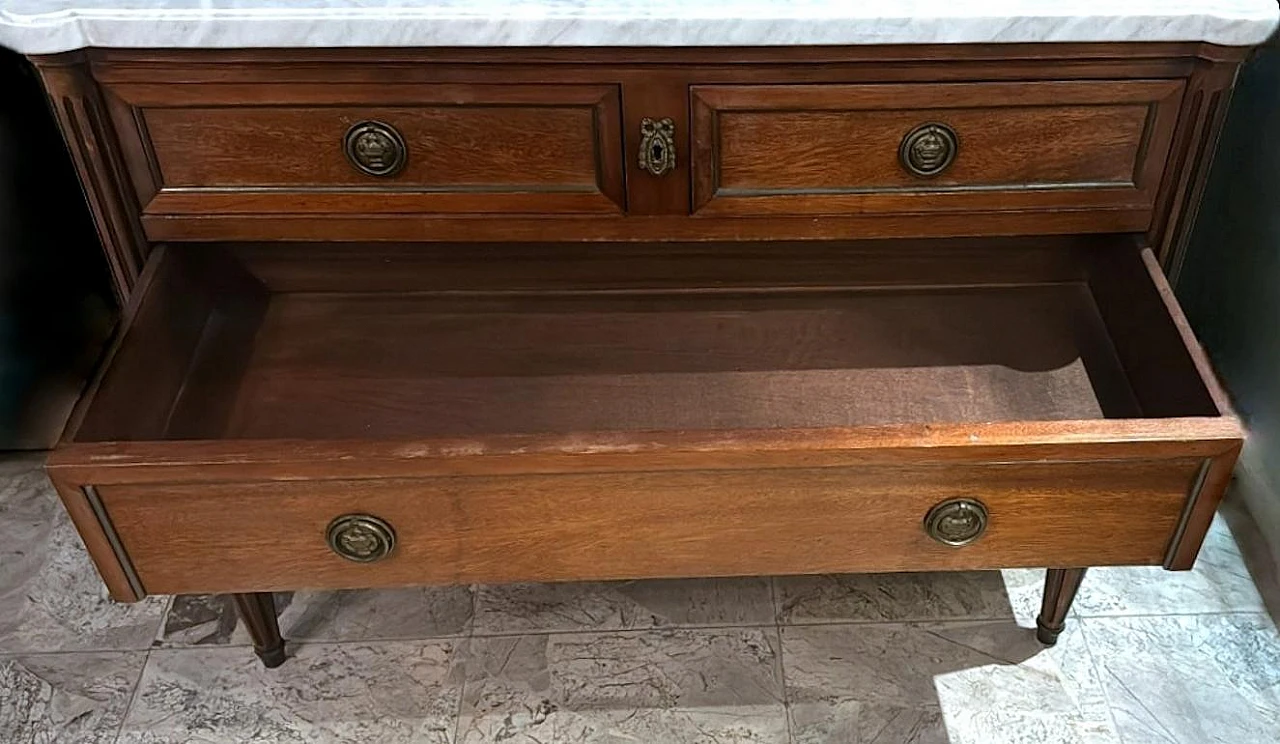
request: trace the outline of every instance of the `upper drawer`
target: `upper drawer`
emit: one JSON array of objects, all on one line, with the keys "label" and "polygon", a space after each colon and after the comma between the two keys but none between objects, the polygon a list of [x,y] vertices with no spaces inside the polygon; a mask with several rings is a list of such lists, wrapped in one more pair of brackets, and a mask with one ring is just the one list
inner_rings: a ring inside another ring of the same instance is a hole
[{"label": "upper drawer", "polygon": [[624,204],[618,88],[611,85],[461,85],[443,84],[331,85],[269,84],[116,84],[108,87],[114,119],[131,157],[126,158],[146,215],[368,213],[620,213]]},{"label": "upper drawer", "polygon": [[1132,210],[1131,229],[1145,229],[1172,139],[1183,88],[1181,80],[929,84],[696,86],[692,89],[694,209],[700,215],[994,212],[1076,209]]}]

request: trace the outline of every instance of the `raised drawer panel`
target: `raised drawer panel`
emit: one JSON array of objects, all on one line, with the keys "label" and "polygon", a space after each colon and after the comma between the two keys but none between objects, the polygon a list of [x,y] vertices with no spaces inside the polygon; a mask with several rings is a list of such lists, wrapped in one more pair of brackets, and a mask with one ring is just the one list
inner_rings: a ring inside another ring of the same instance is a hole
[{"label": "raised drawer panel", "polygon": [[[855,85],[694,86],[692,93],[694,125],[694,209],[699,215],[986,212],[1077,209],[1132,210],[1135,230],[1146,226],[1170,146],[1183,86],[1181,80]],[[937,168],[914,173],[906,160]]]},{"label": "raised drawer panel", "polygon": [[[610,85],[392,85],[381,86],[120,84],[110,87],[116,118],[141,156],[131,159],[135,184],[147,215],[243,213],[247,214],[544,213],[621,213],[624,204],[618,88]],[[354,163],[346,143],[349,131],[365,122],[374,122],[404,155],[397,169],[382,175],[364,172]]]},{"label": "raised drawer panel", "polygon": [[[1158,564],[1163,560],[1202,462],[1200,458],[1105,462],[918,465],[711,471],[631,472],[440,478],[100,486],[97,492],[146,593],[392,586],[410,584],[957,569],[1055,565]],[[389,556],[375,563],[356,563],[330,550],[325,535],[334,519],[351,514],[372,515],[391,525],[397,541]],[[954,548],[931,539],[922,525],[927,512],[939,502],[960,497],[978,499],[990,510],[987,531],[972,544]]]}]

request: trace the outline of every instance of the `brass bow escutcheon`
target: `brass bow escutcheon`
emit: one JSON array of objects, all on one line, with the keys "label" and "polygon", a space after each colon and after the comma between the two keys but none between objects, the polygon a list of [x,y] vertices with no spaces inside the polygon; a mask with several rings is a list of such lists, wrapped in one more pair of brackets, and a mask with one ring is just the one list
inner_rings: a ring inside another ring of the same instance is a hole
[{"label": "brass bow escutcheon", "polygon": [[329,547],[340,557],[355,562],[368,563],[380,560],[391,553],[395,545],[395,532],[387,522],[371,515],[352,514],[341,516],[329,524],[326,536]]},{"label": "brass bow escutcheon", "polygon": [[351,126],[344,138],[344,151],[350,163],[358,170],[368,175],[387,177],[395,175],[404,167],[407,159],[407,150],[403,139],[395,128],[382,122],[374,121],[364,121]]},{"label": "brass bow escutcheon", "polygon": [[958,148],[958,141],[954,130],[946,124],[933,122],[922,124],[914,128],[903,138],[899,151],[899,159],[905,170],[918,177],[932,177],[941,173],[949,167],[955,159]]},{"label": "brass bow escutcheon", "polygon": [[671,118],[656,119],[644,118],[641,123],[641,140],[639,150],[639,168],[655,176],[661,176],[676,167],[675,125]]},{"label": "brass bow escutcheon", "polygon": [[956,498],[939,503],[929,510],[924,521],[925,530],[932,539],[949,546],[964,546],[977,540],[985,531],[988,521],[988,511],[984,504],[976,499],[964,498]]}]

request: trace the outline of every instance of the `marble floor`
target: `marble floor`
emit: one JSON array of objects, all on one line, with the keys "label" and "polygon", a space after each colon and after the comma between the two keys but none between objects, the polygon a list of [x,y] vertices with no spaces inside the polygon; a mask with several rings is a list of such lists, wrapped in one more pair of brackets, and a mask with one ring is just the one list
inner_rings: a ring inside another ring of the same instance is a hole
[{"label": "marble floor", "polygon": [[130,606],[110,603],[34,456],[0,459],[0,742],[11,744],[270,742],[626,744],[1085,743],[1271,744],[1280,740],[1280,636],[1246,567],[1227,521],[1218,519],[1195,571],[1173,575],[1156,569],[1097,569],[1087,576],[1067,632],[1052,650],[1037,645],[1030,630],[1040,591],[1038,571],[504,586],[279,595],[292,658],[276,671],[259,666],[226,601],[208,597],[156,597]]}]

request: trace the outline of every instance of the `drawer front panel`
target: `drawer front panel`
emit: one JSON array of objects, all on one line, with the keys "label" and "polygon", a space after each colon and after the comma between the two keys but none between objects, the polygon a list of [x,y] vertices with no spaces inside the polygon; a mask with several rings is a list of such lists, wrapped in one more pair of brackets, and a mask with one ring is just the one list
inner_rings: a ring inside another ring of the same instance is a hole
[{"label": "drawer front panel", "polygon": [[[97,491],[146,592],[163,593],[389,586],[413,584],[956,569],[1056,565],[1158,564],[1163,560],[1202,461],[1187,459],[1068,463],[887,465],[847,468],[558,474],[513,476],[151,485],[103,485]],[[366,514],[385,521],[395,533],[395,549],[383,560],[365,564],[340,557],[327,545],[326,532],[336,518]],[[953,498],[978,498],[990,512],[986,532],[969,546],[942,545],[927,534],[922,524],[931,507]]]},{"label": "drawer front panel", "polygon": [[[136,137],[133,176],[147,214],[253,213],[620,213],[623,207],[619,89],[608,85],[386,85],[374,89],[350,85],[158,85],[124,84],[111,87],[117,123]],[[356,140],[366,122],[379,128],[375,139]],[[379,167],[371,175],[352,161],[361,160]],[[386,147],[402,157],[390,163]]]},{"label": "drawer front panel", "polygon": [[[1180,81],[1058,82],[876,85],[695,86],[692,93],[695,144],[694,203],[697,214],[831,214],[871,212],[1009,211],[1033,209],[1096,209],[1150,211],[1170,147],[1183,85]],[[1150,215],[1138,217],[1144,227]]]}]

